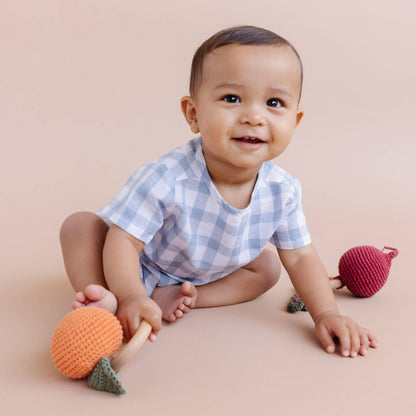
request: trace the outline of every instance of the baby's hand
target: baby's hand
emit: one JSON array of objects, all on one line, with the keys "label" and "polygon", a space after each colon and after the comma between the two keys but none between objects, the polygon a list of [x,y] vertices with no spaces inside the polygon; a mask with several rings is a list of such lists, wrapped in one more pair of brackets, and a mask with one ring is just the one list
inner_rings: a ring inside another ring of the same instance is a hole
[{"label": "baby's hand", "polygon": [[333,338],[336,337],[339,339],[342,356],[355,358],[359,352],[362,356],[367,355],[368,347],[377,348],[377,340],[367,329],[363,328],[350,318],[334,313],[325,313],[317,317],[315,324],[315,331],[318,338],[325,350],[329,353],[333,353],[335,350],[335,344]]},{"label": "baby's hand", "polygon": [[119,303],[117,314],[117,316],[122,325],[125,339],[127,342],[135,333],[141,320],[145,320],[152,326],[153,330],[149,337],[149,341],[153,342],[156,340],[156,336],[161,329],[162,313],[160,308],[152,299],[145,295],[131,295]]}]

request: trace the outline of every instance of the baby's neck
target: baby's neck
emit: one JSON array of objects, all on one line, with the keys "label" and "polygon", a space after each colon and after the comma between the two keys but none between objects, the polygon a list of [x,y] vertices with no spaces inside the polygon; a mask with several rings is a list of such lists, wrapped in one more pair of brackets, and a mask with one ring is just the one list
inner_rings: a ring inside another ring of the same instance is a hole
[{"label": "baby's neck", "polygon": [[235,208],[240,209],[244,209],[249,205],[251,200],[251,196],[255,186],[256,181],[244,185],[232,186],[216,186],[218,191],[227,203]]},{"label": "baby's neck", "polygon": [[249,205],[254,188],[257,180],[258,174],[262,166],[253,166],[249,168],[241,168],[230,165],[232,164],[227,165],[220,161],[219,162],[213,158],[205,158],[206,166],[212,182],[224,200],[230,205],[238,209],[244,209]]},{"label": "baby's neck", "polygon": [[242,182],[240,181],[216,181],[211,177],[213,183],[218,191],[222,197],[227,203],[235,208],[239,209],[243,209],[247,207],[250,203],[253,190],[254,190],[257,179],[257,174],[254,178],[250,178],[250,180]]}]

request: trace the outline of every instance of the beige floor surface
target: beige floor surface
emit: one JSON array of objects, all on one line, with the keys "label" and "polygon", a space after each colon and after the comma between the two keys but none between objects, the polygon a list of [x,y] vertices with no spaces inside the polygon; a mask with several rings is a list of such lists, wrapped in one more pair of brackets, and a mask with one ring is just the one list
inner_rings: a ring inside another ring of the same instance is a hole
[{"label": "beige floor surface", "polygon": [[358,320],[373,330],[379,339],[379,349],[370,351],[366,358],[346,359],[337,354],[327,356],[314,337],[312,323],[307,313],[289,314],[283,309],[293,290],[285,275],[275,288],[256,300],[247,304],[215,309],[195,310],[179,323],[165,325],[157,343],[145,345],[139,354],[118,374],[127,392],[126,396],[118,397],[90,389],[85,381],[69,380],[55,370],[48,354],[50,340],[55,326],[67,311],[73,293],[60,270],[53,276],[45,274],[40,266],[28,272],[23,281],[8,282],[2,289],[2,354],[1,405],[12,414],[51,414],[73,415],[74,408],[105,415],[126,411],[137,411],[159,415],[251,415],[274,415],[286,412],[314,415],[363,415],[371,411],[379,415],[391,415],[414,409],[414,347],[415,337],[412,294],[416,288],[411,276],[410,241],[403,237],[397,240],[402,251],[394,262],[388,284],[371,299],[356,299],[343,290],[336,295],[342,311]]},{"label": "beige floor surface", "polygon": [[[166,3],[162,11],[158,2],[44,0],[40,2],[3,2],[0,6],[0,157],[1,203],[0,264],[2,283],[0,294],[1,340],[0,409],[2,415],[146,414],[176,416],[270,415],[347,416],[416,414],[414,391],[416,329],[414,316],[416,285],[414,264],[413,235],[416,228],[414,103],[416,99],[414,68],[414,7],[412,1],[352,1],[347,3],[328,1],[220,1],[200,2],[181,0]],[[177,102],[185,94],[191,56],[200,42],[218,29],[240,23],[263,25],[286,36],[298,47],[305,63],[304,118],[290,147],[277,163],[302,180],[305,211],[314,242],[331,275],[336,274],[338,260],[343,252],[354,245],[392,246],[400,249],[385,287],[371,299],[353,298],[346,289],[335,293],[340,309],[374,331],[379,340],[379,348],[364,358],[348,359],[325,353],[315,339],[312,323],[307,313],[289,314],[284,310],[293,290],[285,273],[276,287],[253,302],[224,308],[195,310],[174,326],[165,324],[156,344],[148,344],[119,374],[128,395],[120,397],[91,390],[85,382],[66,379],[55,370],[49,356],[49,345],[56,324],[69,310],[73,294],[64,272],[58,240],[58,228],[67,215],[79,209],[94,210],[107,203],[135,168],[192,137],[181,117]]]}]

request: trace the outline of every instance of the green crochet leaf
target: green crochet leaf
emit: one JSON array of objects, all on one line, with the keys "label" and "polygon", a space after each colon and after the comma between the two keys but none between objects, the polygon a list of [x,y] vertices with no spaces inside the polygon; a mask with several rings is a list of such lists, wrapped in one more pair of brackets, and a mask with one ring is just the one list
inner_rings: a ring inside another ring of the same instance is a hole
[{"label": "green crochet leaf", "polygon": [[301,299],[298,294],[295,294],[291,299],[287,306],[287,311],[291,313],[295,313],[299,311],[307,311],[307,310]]},{"label": "green crochet leaf", "polygon": [[125,394],[126,392],[117,376],[117,374],[112,368],[110,363],[111,359],[104,357],[97,363],[92,373],[88,376],[88,382],[91,387],[97,390],[104,391],[116,394]]}]

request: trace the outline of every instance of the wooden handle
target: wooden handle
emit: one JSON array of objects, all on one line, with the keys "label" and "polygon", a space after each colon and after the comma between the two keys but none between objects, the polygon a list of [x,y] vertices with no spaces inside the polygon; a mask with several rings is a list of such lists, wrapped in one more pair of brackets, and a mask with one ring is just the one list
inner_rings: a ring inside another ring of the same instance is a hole
[{"label": "wooden handle", "polygon": [[114,355],[111,361],[111,366],[115,372],[119,371],[121,367],[125,365],[140,349],[144,344],[148,338],[152,330],[151,325],[147,322],[143,320],[140,324],[139,327],[134,335],[128,343],[122,345],[119,349]]},{"label": "wooden handle", "polygon": [[344,285],[340,279],[338,278],[340,277],[331,277],[329,278],[330,282],[330,286],[331,284],[332,289],[340,289],[344,287]]}]

